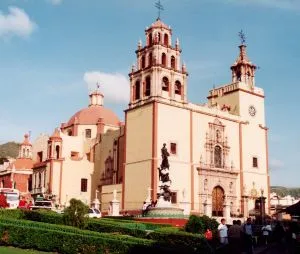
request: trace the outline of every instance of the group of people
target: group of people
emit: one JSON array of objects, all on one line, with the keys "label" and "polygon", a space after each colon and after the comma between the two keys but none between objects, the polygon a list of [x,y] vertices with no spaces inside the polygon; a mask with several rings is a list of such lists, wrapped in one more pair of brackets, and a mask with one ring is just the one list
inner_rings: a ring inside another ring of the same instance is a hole
[{"label": "group of people", "polygon": [[145,201],[144,201],[142,209],[142,215],[143,217],[146,216],[147,213],[151,208],[156,207],[157,201],[158,200],[154,201],[152,199],[150,204]]},{"label": "group of people", "polygon": [[23,209],[30,209],[31,206],[33,206],[33,204],[32,200],[27,201],[25,198],[26,197],[22,197],[19,202],[18,208]]},{"label": "group of people", "polygon": [[233,221],[233,225],[228,228],[226,224],[226,220],[224,218],[220,220],[222,221],[218,227],[218,230],[220,242],[223,246],[229,244],[227,249],[230,249],[230,253],[235,254],[241,253],[242,249],[243,250],[248,254],[252,254],[253,252],[253,238],[254,234],[253,226],[251,218],[248,218],[245,223],[242,224],[241,220],[235,220]]},{"label": "group of people", "polygon": [[[253,254],[253,243],[257,243],[258,239],[262,239],[261,244],[268,245],[271,241],[271,236],[273,242],[278,243],[278,248],[282,248],[283,254],[286,249],[290,253],[294,253],[295,244],[296,240],[296,229],[292,226],[290,226],[294,224],[283,226],[280,222],[276,222],[276,224],[271,225],[271,221],[266,221],[265,225],[261,227],[255,227],[251,218],[248,218],[245,223],[242,224],[240,220],[234,220],[233,225],[228,228],[225,221],[224,217],[218,227],[218,231],[220,243],[228,250],[228,253],[237,254],[243,251],[249,254]],[[209,230],[205,233],[205,237],[209,240]]]}]

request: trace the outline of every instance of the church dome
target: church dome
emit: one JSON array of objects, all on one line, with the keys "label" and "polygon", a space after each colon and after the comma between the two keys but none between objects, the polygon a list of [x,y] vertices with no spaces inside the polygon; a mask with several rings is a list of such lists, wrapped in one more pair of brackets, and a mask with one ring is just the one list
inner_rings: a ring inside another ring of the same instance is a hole
[{"label": "church dome", "polygon": [[73,115],[67,123],[67,127],[75,124],[84,125],[96,125],[100,118],[102,118],[104,124],[118,126],[120,121],[116,114],[114,112],[99,105],[90,105],[90,106],[79,111]]}]

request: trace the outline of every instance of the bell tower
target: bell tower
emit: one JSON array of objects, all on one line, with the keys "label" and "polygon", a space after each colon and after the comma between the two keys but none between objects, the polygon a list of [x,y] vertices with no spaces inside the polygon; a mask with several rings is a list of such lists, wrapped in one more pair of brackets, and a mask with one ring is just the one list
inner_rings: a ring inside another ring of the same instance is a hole
[{"label": "bell tower", "polygon": [[150,27],[145,29],[146,41],[146,45],[143,47],[141,39],[138,43],[138,47],[136,51],[137,61],[132,67],[130,75],[130,98],[129,109],[145,103],[153,98],[160,98],[169,102],[174,101],[181,103],[186,103],[187,99],[187,77],[188,75],[185,64],[181,65],[180,59],[181,51],[178,38],[172,47],[172,31],[170,27],[165,24],[158,18]]},{"label": "bell tower", "polygon": [[24,135],[24,140],[21,144],[19,148],[19,158],[26,158],[31,159],[32,157],[32,145],[29,140],[29,135],[27,134]]},{"label": "bell tower", "polygon": [[239,34],[239,35],[241,39],[241,45],[239,46],[240,50],[239,54],[236,60],[232,66],[231,65],[232,75],[232,83],[238,82],[242,82],[247,85],[246,86],[248,89],[253,91],[255,86],[255,72],[257,67],[250,61],[247,55],[245,41],[245,36],[242,30]]}]

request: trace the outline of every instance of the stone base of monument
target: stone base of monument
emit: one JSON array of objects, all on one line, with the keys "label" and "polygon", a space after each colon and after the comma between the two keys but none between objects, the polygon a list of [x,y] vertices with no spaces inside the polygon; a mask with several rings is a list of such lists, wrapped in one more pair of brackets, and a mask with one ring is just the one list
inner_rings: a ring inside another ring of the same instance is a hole
[{"label": "stone base of monument", "polygon": [[155,207],[149,209],[145,217],[150,218],[183,218],[185,217],[183,211],[185,210],[177,207]]}]

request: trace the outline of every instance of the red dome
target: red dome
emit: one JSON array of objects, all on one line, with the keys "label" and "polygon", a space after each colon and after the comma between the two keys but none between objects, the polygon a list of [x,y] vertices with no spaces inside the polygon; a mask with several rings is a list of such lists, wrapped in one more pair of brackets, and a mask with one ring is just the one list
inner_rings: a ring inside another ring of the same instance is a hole
[{"label": "red dome", "polygon": [[113,125],[118,126],[120,121],[116,114],[114,112],[99,105],[93,105],[83,109],[79,111],[73,115],[65,126],[70,126],[74,124],[75,123],[81,125],[96,125],[100,118],[104,119],[103,120],[103,123],[109,125]]}]

